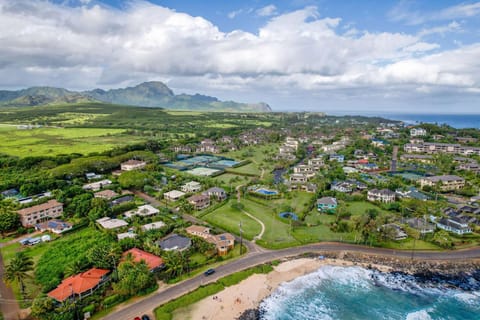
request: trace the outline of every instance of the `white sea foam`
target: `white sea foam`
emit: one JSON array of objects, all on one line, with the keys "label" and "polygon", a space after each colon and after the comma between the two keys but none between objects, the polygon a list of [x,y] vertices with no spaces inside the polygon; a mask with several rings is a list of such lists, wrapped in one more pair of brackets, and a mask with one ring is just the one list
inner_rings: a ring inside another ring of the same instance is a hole
[{"label": "white sea foam", "polygon": [[409,313],[406,317],[406,320],[432,320],[432,319],[427,310],[421,310],[413,312]]}]

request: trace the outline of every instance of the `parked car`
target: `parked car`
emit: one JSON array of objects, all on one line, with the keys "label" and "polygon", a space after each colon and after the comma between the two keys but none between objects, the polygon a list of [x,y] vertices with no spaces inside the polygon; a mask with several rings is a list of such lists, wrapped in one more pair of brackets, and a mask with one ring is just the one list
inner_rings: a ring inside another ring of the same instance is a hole
[{"label": "parked car", "polygon": [[147,315],[142,315],[141,320],[150,320],[150,317]]},{"label": "parked car", "polygon": [[215,271],[214,269],[209,269],[203,273],[205,274],[203,275],[207,276],[211,275],[216,272]]}]

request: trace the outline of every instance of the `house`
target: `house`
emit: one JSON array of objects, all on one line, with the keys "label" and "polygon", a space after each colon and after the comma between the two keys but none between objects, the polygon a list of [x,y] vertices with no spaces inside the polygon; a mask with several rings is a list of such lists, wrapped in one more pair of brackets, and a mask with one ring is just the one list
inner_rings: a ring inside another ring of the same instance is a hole
[{"label": "house", "polygon": [[359,172],[357,168],[351,167],[346,166],[342,168],[344,172],[344,173],[349,174],[354,174]]},{"label": "house", "polygon": [[144,232],[152,230],[156,230],[166,226],[167,225],[163,222],[161,221],[157,221],[155,222],[143,225],[141,228]]},{"label": "house", "polygon": [[338,154],[332,154],[329,156],[329,160],[332,161],[336,161],[342,163],[344,162],[344,155]]},{"label": "house", "polygon": [[20,220],[23,227],[30,227],[41,222],[48,220],[52,218],[57,218],[61,216],[63,212],[63,204],[54,199],[45,203],[22,209],[18,210],[17,212],[20,216]]},{"label": "house", "polygon": [[291,174],[290,177],[289,181],[292,183],[298,184],[299,183],[304,183],[308,182],[308,178],[305,174],[301,173],[293,173],[295,174]]},{"label": "house", "polygon": [[211,198],[215,198],[218,201],[222,201],[226,199],[227,197],[227,195],[224,189],[222,188],[217,187],[212,187],[202,193],[206,195],[207,195]]},{"label": "house", "polygon": [[138,160],[132,159],[125,162],[121,163],[121,170],[124,171],[130,171],[135,170],[142,169],[146,167],[146,163],[147,162]]},{"label": "house", "polygon": [[198,194],[190,197],[186,200],[196,209],[194,210],[201,210],[208,207],[210,204],[210,198],[208,195],[202,194]]},{"label": "house", "polygon": [[401,198],[407,198],[425,201],[430,199],[430,197],[425,194],[418,191],[415,187],[412,187],[407,190],[397,190],[395,191],[397,196]]},{"label": "house", "polygon": [[111,200],[110,205],[113,206],[120,205],[124,203],[130,202],[134,200],[134,196],[129,194],[121,197],[117,198],[113,200]]},{"label": "house", "polygon": [[345,181],[339,181],[341,182],[336,182],[332,183],[331,188],[331,190],[343,193],[349,193],[353,191],[353,186],[349,183]]},{"label": "house", "polygon": [[376,201],[386,203],[390,203],[395,201],[396,193],[388,189],[384,189],[380,190],[376,189],[373,189],[368,191],[367,196],[367,200],[370,201]]},{"label": "house", "polygon": [[383,231],[387,235],[393,240],[397,241],[404,240],[408,237],[406,233],[399,225],[392,223],[388,224],[385,224],[378,228],[378,231]]},{"label": "house", "polygon": [[117,234],[117,238],[119,242],[120,241],[124,239],[131,238],[133,239],[137,237],[137,234],[133,232],[127,231],[129,232],[121,233]]},{"label": "house", "polygon": [[202,226],[196,225],[192,225],[188,227],[185,230],[188,234],[200,237],[204,239],[206,239],[212,236],[210,233],[210,228]]},{"label": "house", "polygon": [[324,166],[324,162],[323,158],[313,158],[308,160],[308,165],[314,168],[315,170],[319,170],[320,168]]},{"label": "house", "polygon": [[117,219],[106,217],[98,219],[95,221],[105,229],[115,229],[123,227],[128,226],[128,223],[126,221],[119,219]]},{"label": "house", "polygon": [[144,217],[151,216],[158,214],[160,211],[156,208],[148,204],[140,206],[139,207],[133,210],[128,211],[124,213],[125,217],[130,218],[134,216],[140,216]]},{"label": "house", "polygon": [[185,184],[186,185],[181,186],[181,190],[186,193],[193,193],[197,192],[201,190],[201,185],[199,182],[193,181],[191,181]]},{"label": "house", "polygon": [[185,194],[186,193],[177,190],[174,190],[164,193],[164,198],[167,200],[172,201],[176,201],[183,197]]},{"label": "house", "polygon": [[9,190],[2,191],[0,194],[2,197],[7,198],[14,198],[18,196],[19,195],[19,191],[16,189],[7,189]]},{"label": "house", "polygon": [[434,187],[438,185],[441,191],[448,191],[462,189],[465,185],[465,179],[458,176],[452,175],[444,175],[440,176],[425,177],[420,179],[420,184],[422,188],[426,186]]},{"label": "house", "polygon": [[126,251],[122,254],[122,259],[125,260],[130,254],[133,259],[133,261],[138,263],[139,262],[144,261],[147,265],[150,271],[153,272],[160,269],[164,267],[164,262],[162,258],[152,254],[144,251],[137,248],[133,248]]},{"label": "house", "polygon": [[95,172],[88,172],[90,173],[86,173],[85,176],[87,180],[101,179],[102,177],[102,175],[94,173]]},{"label": "house", "polygon": [[49,231],[54,233],[56,234],[60,234],[64,232],[72,229],[73,225],[70,223],[65,222],[60,220],[48,220],[50,221],[43,222],[35,225],[35,229],[41,232]]},{"label": "house", "polygon": [[432,163],[434,159],[433,160],[433,156],[429,155],[425,155],[409,154],[404,154],[400,156],[400,159],[403,161],[412,161],[424,163]]},{"label": "house", "polygon": [[109,280],[108,275],[111,270],[93,268],[85,272],[64,279],[58,287],[47,294],[49,297],[59,302],[63,302],[69,299],[81,299],[86,296],[90,295],[97,289]]},{"label": "house", "polygon": [[388,144],[386,141],[379,139],[375,139],[375,138],[371,140],[371,143],[374,147],[383,148]]},{"label": "house", "polygon": [[430,223],[424,219],[418,218],[410,218],[405,221],[410,227],[415,229],[419,231],[421,234],[432,233],[433,233],[435,229],[435,225],[431,223]]},{"label": "house", "polygon": [[410,136],[412,137],[425,136],[427,135],[427,131],[425,129],[421,128],[413,128],[411,129],[410,130]]},{"label": "house", "polygon": [[83,185],[82,189],[87,190],[98,191],[104,187],[109,185],[113,183],[111,182],[113,181],[106,179],[99,181]]},{"label": "house", "polygon": [[480,165],[476,162],[471,162],[467,163],[464,163],[457,166],[456,170],[460,170],[469,171],[477,173],[480,173]]},{"label": "house", "polygon": [[206,241],[215,245],[217,252],[220,256],[227,254],[228,250],[233,249],[235,240],[234,236],[228,233],[218,234],[220,235],[214,235],[210,234],[210,228],[196,225],[193,225],[186,228],[186,233],[203,238]]},{"label": "house", "polygon": [[94,197],[97,198],[101,198],[109,200],[119,195],[119,194],[112,190],[107,189],[105,190],[104,190],[94,193]]},{"label": "house", "polygon": [[306,192],[311,193],[316,193],[318,189],[317,185],[313,183],[308,183],[300,186],[301,189]]},{"label": "house", "polygon": [[312,167],[314,166],[299,164],[301,165],[298,165],[293,168],[293,172],[296,173],[306,173],[304,174],[313,173],[314,175],[315,169]]},{"label": "house", "polygon": [[157,242],[157,244],[162,250],[167,251],[183,251],[187,249],[191,246],[191,239],[187,237],[181,236],[177,234],[172,234]]},{"label": "house", "polygon": [[472,231],[468,224],[455,217],[450,217],[452,218],[444,218],[440,219],[437,223],[437,227],[444,230],[460,235],[461,235],[473,232]]},{"label": "house", "polygon": [[336,198],[330,197],[323,197],[317,200],[317,210],[323,212],[334,212],[338,205]]}]

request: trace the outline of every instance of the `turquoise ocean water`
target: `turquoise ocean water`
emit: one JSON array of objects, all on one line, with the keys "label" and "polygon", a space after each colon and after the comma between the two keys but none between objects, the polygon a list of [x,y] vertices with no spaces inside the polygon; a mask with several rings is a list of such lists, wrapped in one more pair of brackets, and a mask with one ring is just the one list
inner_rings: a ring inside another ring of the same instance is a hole
[{"label": "turquoise ocean water", "polygon": [[298,278],[282,285],[260,304],[261,320],[370,320],[383,319],[428,320],[432,319],[459,320],[480,320],[480,292],[459,289],[446,284],[417,281],[412,277],[399,274],[389,274],[357,267],[324,266],[314,273]]}]

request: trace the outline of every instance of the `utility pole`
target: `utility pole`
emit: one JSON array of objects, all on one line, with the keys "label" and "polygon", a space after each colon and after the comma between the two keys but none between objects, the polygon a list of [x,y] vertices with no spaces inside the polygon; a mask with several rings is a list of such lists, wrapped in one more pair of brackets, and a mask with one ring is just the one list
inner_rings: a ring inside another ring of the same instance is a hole
[{"label": "utility pole", "polygon": [[239,224],[240,238],[240,255],[242,255],[243,240],[242,235],[242,223],[241,219]]}]

